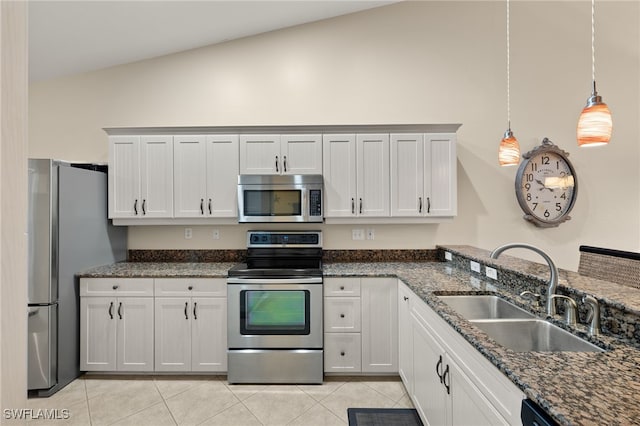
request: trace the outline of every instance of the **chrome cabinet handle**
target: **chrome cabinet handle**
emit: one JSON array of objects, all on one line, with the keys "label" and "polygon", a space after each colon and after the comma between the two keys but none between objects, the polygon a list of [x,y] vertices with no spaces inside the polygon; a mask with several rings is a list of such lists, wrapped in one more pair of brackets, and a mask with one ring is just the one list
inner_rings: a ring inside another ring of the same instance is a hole
[{"label": "chrome cabinet handle", "polygon": [[142,206],[142,214],[145,215],[146,215],[146,199],[143,199]]},{"label": "chrome cabinet handle", "polygon": [[442,384],[443,382],[443,376],[440,372],[440,368],[442,365],[442,360],[443,362],[442,355],[441,356],[440,354],[438,363],[436,365],[436,373],[439,378],[440,383]]},{"label": "chrome cabinet handle", "polygon": [[352,214],[355,214],[355,202],[354,198],[351,198],[351,208]]},{"label": "chrome cabinet handle", "polygon": [[287,170],[287,157],[285,156],[283,156],[283,165],[284,171],[286,174]]},{"label": "chrome cabinet handle", "polygon": [[186,319],[188,320],[188,302],[185,302],[184,312],[185,318]]},{"label": "chrome cabinet handle", "polygon": [[200,207],[201,215],[204,215],[204,199],[201,198]]},{"label": "chrome cabinet handle", "polygon": [[362,198],[360,198],[359,201],[359,213],[362,214],[363,212],[363,205]]},{"label": "chrome cabinet handle", "polygon": [[212,200],[210,197],[208,200],[208,207],[209,213],[211,216],[212,212]]},{"label": "chrome cabinet handle", "polygon": [[422,211],[423,204],[422,201],[422,197],[419,197],[419,213],[423,212]]},{"label": "chrome cabinet handle", "polygon": [[194,302],[193,315],[194,320],[197,320],[197,302]]},{"label": "chrome cabinet handle", "polygon": [[112,302],[114,301],[110,302],[110,307],[109,305],[108,313],[110,317],[110,319],[111,319],[115,318],[113,316],[113,310],[114,302]]},{"label": "chrome cabinet handle", "polygon": [[279,167],[278,162],[279,160],[277,154],[275,157],[275,162],[276,172],[279,172]]},{"label": "chrome cabinet handle", "polygon": [[122,302],[119,303],[117,314],[118,312],[119,319],[122,319],[123,318],[122,311]]},{"label": "chrome cabinet handle", "polygon": [[427,198],[427,213],[430,213],[430,206],[431,206],[430,202],[430,198],[428,196]]},{"label": "chrome cabinet handle", "polygon": [[450,384],[448,379],[449,375],[449,365],[447,365],[443,374],[443,383],[447,391],[448,396],[450,393]]},{"label": "chrome cabinet handle", "polygon": [[138,215],[138,208],[137,210],[138,199],[135,199],[134,202],[134,211],[135,215]]}]

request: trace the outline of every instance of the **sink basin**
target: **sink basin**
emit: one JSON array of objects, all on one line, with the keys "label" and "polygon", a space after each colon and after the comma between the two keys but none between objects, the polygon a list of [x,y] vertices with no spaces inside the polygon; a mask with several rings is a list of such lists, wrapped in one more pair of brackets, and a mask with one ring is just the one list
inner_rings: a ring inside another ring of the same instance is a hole
[{"label": "sink basin", "polygon": [[439,298],[467,320],[484,319],[535,319],[534,315],[499,297],[492,295],[449,295],[447,296],[439,296]]},{"label": "sink basin", "polygon": [[604,352],[604,350],[546,321],[538,319],[525,320],[475,320],[469,321],[485,332],[499,344],[516,352],[557,352],[561,351],[576,352]]}]

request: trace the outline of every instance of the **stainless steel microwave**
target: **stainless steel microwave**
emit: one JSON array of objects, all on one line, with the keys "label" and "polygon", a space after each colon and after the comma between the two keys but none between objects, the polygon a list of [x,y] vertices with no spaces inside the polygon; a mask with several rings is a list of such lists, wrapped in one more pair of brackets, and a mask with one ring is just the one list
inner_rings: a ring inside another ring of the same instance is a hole
[{"label": "stainless steel microwave", "polygon": [[323,175],[238,175],[238,216],[239,222],[323,222]]}]

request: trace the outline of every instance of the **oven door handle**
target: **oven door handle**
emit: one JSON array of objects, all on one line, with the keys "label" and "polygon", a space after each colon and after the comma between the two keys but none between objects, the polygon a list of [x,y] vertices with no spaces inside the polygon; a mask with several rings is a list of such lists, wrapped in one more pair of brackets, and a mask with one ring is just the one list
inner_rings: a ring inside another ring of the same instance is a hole
[{"label": "oven door handle", "polygon": [[323,281],[322,277],[289,278],[280,279],[272,278],[274,279],[258,278],[251,278],[229,277],[227,280],[227,284],[243,284],[247,285],[254,284],[321,284]]}]

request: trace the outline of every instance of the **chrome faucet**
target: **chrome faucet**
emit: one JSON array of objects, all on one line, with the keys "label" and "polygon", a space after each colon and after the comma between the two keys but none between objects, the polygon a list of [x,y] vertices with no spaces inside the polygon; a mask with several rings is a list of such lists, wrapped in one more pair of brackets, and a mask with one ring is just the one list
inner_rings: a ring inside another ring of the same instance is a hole
[{"label": "chrome faucet", "polygon": [[589,325],[588,332],[590,336],[598,336],[600,333],[600,309],[598,301],[593,297],[589,295],[585,295],[582,300],[589,308],[589,313],[587,319],[588,322],[590,322]]},{"label": "chrome faucet", "polygon": [[547,315],[554,316],[556,313],[556,307],[554,298],[550,297],[556,293],[558,282],[558,269],[550,257],[540,249],[531,245],[523,243],[509,243],[501,246],[493,250],[490,255],[490,258],[497,259],[501,253],[508,249],[517,248],[529,249],[542,256],[549,266],[550,272],[550,278],[548,282],[546,306]]},{"label": "chrome faucet", "polygon": [[565,317],[565,322],[567,325],[574,326],[576,325],[577,309],[577,303],[570,297],[558,294],[553,294],[549,296],[552,300],[558,298],[563,300],[566,302]]}]

